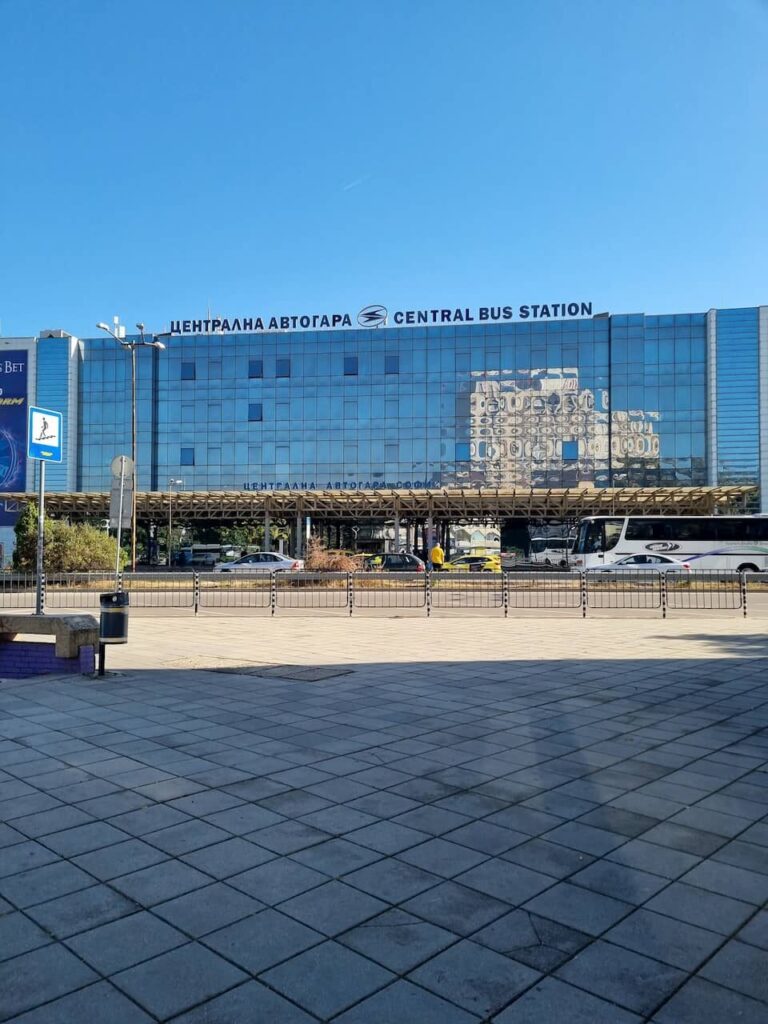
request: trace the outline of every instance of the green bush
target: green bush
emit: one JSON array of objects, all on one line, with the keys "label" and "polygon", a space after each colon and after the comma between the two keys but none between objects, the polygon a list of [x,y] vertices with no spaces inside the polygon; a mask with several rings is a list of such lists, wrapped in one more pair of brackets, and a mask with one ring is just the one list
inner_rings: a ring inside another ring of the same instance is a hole
[{"label": "green bush", "polygon": [[[116,540],[98,528],[87,524],[70,525],[64,522],[46,517],[44,524],[44,571],[49,573],[68,572],[109,571],[115,569],[116,549]],[[37,525],[38,509],[36,503],[29,503],[20,516],[15,527],[16,543],[13,558],[13,568],[17,571],[34,572],[36,568],[37,548]],[[127,563],[127,552],[120,551],[120,569]]]}]

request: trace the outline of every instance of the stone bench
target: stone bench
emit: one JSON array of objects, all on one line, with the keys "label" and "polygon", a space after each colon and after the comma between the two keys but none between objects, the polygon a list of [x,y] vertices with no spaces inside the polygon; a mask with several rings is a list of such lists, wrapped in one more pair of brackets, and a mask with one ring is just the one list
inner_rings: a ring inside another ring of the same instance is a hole
[{"label": "stone bench", "polygon": [[[48,672],[93,672],[99,633],[98,623],[93,616],[80,614],[64,615],[48,615],[1,613],[0,618],[0,675],[20,677],[42,674]],[[56,646],[51,651],[51,645],[16,640],[19,635],[37,635],[54,636]]]}]

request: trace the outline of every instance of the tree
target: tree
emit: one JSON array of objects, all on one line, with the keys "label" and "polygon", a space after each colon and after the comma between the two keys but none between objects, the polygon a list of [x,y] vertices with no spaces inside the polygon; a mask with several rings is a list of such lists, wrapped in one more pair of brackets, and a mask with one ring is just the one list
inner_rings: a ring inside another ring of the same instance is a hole
[{"label": "tree", "polygon": [[[70,525],[65,522],[44,517],[44,571],[51,573],[66,572],[108,571],[114,569],[116,558],[116,540],[103,531],[89,524]],[[13,568],[18,571],[32,572],[36,571],[38,509],[36,503],[30,502],[20,515],[15,528],[16,543],[13,558]],[[126,552],[120,551],[120,568],[124,567],[127,560]]]}]

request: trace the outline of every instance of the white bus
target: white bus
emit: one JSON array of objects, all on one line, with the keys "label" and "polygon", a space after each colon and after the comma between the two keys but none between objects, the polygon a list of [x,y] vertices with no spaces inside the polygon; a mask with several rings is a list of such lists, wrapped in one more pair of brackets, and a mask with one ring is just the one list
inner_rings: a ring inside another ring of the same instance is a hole
[{"label": "white bus", "polygon": [[563,567],[569,565],[569,553],[573,546],[574,542],[573,538],[536,536],[531,538],[529,559],[532,563],[545,564]]},{"label": "white bus", "polygon": [[768,516],[597,516],[581,520],[570,560],[574,570],[592,569],[615,562],[628,556],[655,553],[688,563],[691,570],[725,570],[743,572],[768,572]]}]

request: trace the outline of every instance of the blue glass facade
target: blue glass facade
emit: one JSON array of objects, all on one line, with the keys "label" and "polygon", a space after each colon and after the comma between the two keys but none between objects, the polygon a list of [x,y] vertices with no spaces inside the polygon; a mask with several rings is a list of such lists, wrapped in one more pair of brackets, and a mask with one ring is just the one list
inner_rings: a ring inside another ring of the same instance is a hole
[{"label": "blue glass facade", "polygon": [[[164,490],[170,479],[183,479],[186,490],[328,489],[453,487],[695,486],[710,483],[758,483],[768,466],[768,451],[761,447],[760,380],[768,365],[767,315],[756,308],[664,315],[638,314],[527,322],[494,322],[336,330],[166,335],[166,351],[137,350],[137,397],[139,490]],[[73,427],[72,461],[51,480],[56,490],[106,491],[109,487],[110,463],[115,454],[130,453],[130,355],[107,336],[88,339],[76,346],[65,336],[37,339],[37,390],[50,406],[63,409]]]},{"label": "blue glass facade", "polygon": [[[166,352],[138,351],[138,396],[140,489],[161,489],[169,478],[182,476],[188,489],[246,489],[458,486],[694,485],[705,483],[706,327],[704,313],[665,316],[628,315],[564,321],[312,332],[177,336],[170,338]],[[80,489],[104,490],[108,465],[115,452],[129,450],[129,358],[109,339],[88,340],[81,375]]]},{"label": "blue glass facade", "polygon": [[716,458],[717,480],[722,483],[758,483],[760,474],[760,426],[759,403],[760,376],[758,308],[717,310],[716,319],[717,344],[716,351]]}]

